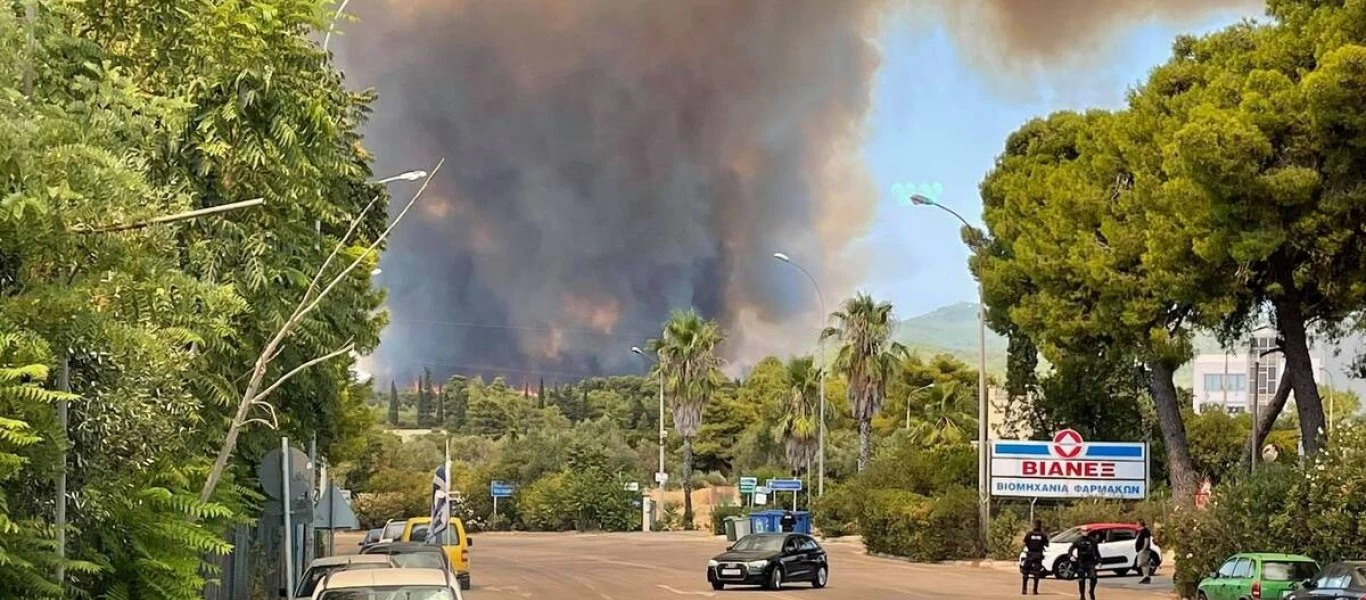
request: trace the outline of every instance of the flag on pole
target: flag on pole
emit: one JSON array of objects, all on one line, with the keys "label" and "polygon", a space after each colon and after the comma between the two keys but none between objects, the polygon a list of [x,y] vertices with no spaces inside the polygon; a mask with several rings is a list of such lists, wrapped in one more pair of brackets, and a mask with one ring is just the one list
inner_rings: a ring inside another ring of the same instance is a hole
[{"label": "flag on pole", "polygon": [[436,470],[433,481],[431,520],[426,540],[430,543],[443,539],[443,535],[448,528],[450,519],[449,491],[450,487],[449,476],[449,460]]}]

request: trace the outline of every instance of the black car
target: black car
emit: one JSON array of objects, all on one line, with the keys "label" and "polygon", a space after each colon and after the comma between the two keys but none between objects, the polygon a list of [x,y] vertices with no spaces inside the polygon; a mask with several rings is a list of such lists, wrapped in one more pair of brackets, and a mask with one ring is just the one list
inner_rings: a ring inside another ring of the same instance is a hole
[{"label": "black car", "polygon": [[827,584],[829,571],[826,552],[812,537],[797,533],[761,533],[746,536],[728,548],[726,552],[709,561],[707,577],[713,588],[717,590],[723,589],[727,584],[744,585],[761,585],[774,591],[788,581],[808,581],[816,588],[823,588]]},{"label": "black car", "polygon": [[1346,598],[1366,598],[1366,561],[1346,561],[1332,563],[1321,569],[1315,577],[1296,584],[1292,590],[1286,593],[1287,600],[1336,600]]}]

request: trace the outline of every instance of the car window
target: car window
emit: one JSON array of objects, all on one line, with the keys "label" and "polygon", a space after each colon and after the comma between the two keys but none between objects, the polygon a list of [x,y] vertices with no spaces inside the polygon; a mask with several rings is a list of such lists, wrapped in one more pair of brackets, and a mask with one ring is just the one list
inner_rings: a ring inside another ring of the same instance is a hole
[{"label": "car window", "polygon": [[1069,544],[1078,540],[1084,535],[1085,531],[1079,527],[1074,527],[1058,533],[1053,536],[1050,541],[1053,542],[1063,544]]},{"label": "car window", "polygon": [[782,549],[783,538],[773,536],[751,535],[739,540],[731,549],[735,551],[776,551]]},{"label": "car window", "polygon": [[382,538],[389,539],[395,539],[401,536],[406,525],[406,521],[396,521],[386,525],[383,529]]},{"label": "car window", "polygon": [[805,552],[815,551],[819,550],[819,545],[811,538],[802,538],[800,543],[799,550]]},{"label": "car window", "polygon": [[1366,568],[1357,567],[1359,568],[1352,569],[1351,578],[1353,587],[1366,587]]},{"label": "car window", "polygon": [[788,537],[784,542],[784,552],[794,552],[798,549],[800,542],[799,538],[795,537]]},{"label": "car window", "polygon": [[1318,569],[1314,563],[1299,561],[1264,561],[1262,572],[1262,579],[1277,581],[1297,581],[1312,578]]},{"label": "car window", "polygon": [[1341,567],[1337,565],[1330,565],[1319,572],[1317,576],[1313,581],[1315,589],[1331,589],[1332,579],[1336,578],[1341,571]]},{"label": "car window", "polygon": [[1114,529],[1109,532],[1108,539],[1109,542],[1115,542],[1132,540],[1136,540],[1136,532],[1128,529]]},{"label": "car window", "polygon": [[423,541],[426,539],[429,528],[429,524],[418,524],[413,526],[410,531],[409,538],[410,541]]},{"label": "car window", "polygon": [[329,573],[337,569],[337,566],[322,566],[309,568],[301,579],[298,586],[296,596],[306,598],[312,595],[318,583]]},{"label": "car window", "polygon": [[1217,574],[1221,577],[1233,577],[1233,572],[1235,567],[1241,559],[1235,558],[1227,560],[1219,569]]},{"label": "car window", "polygon": [[379,586],[376,587],[351,588],[325,591],[319,596],[319,600],[455,600],[454,596],[449,588],[434,586]]},{"label": "car window", "polygon": [[1238,560],[1235,564],[1232,574],[1232,577],[1237,578],[1246,578],[1252,575],[1253,560],[1244,558]]},{"label": "car window", "polygon": [[397,554],[392,555],[393,560],[400,568],[428,568],[445,569],[445,565],[442,554],[438,552],[417,552],[413,553]]}]

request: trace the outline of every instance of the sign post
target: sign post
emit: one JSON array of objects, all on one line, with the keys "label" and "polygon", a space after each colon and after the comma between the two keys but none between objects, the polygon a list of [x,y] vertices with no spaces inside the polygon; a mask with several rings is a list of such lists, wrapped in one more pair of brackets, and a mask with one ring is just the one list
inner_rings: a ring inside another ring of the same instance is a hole
[{"label": "sign post", "polygon": [[498,498],[504,498],[511,497],[515,490],[515,485],[510,483],[498,481],[492,481],[490,484],[490,493],[493,500],[493,514],[497,517]]},{"label": "sign post", "polygon": [[801,479],[795,478],[790,478],[786,479],[768,479],[765,486],[775,492],[784,491],[789,491],[793,493],[792,502],[793,500],[793,510],[797,510],[797,495],[803,488],[803,483]]},{"label": "sign post", "polygon": [[758,482],[756,477],[740,477],[738,485],[738,492],[743,496],[748,496],[750,500],[751,507],[753,503],[753,495]]},{"label": "sign post", "polygon": [[1148,489],[1149,459],[1147,444],[1140,442],[1087,442],[1075,430],[1065,429],[1056,433],[1050,441],[1027,441],[995,440],[990,445],[990,493],[994,496],[1038,498],[1101,498],[1139,500],[1146,498]]}]

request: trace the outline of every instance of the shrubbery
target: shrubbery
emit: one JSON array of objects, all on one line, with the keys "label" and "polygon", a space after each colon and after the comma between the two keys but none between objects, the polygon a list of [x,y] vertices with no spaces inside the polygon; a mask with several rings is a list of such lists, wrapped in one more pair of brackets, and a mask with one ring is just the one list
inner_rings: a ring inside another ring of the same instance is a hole
[{"label": "shrubbery", "polygon": [[974,558],[984,555],[976,534],[978,526],[976,492],[968,488],[958,487],[941,492],[933,498],[902,490],[883,489],[870,491],[861,522],[865,546],[871,552],[878,552],[902,556],[921,561],[932,561]]},{"label": "shrubbery", "polygon": [[1337,560],[1361,558],[1366,544],[1366,527],[1361,524],[1359,515],[1366,511],[1366,433],[1360,425],[1335,428],[1334,436],[1313,461],[1301,467],[1277,465],[1260,467],[1254,477],[1239,477],[1216,488],[1210,505],[1204,510],[1185,511],[1175,515],[1174,549],[1178,557],[1176,576],[1178,590],[1189,596],[1200,579],[1217,568],[1226,557],[1237,552],[1260,551],[1305,554],[1324,564]]},{"label": "shrubbery", "polygon": [[712,507],[711,512],[711,528],[714,535],[723,535],[725,532],[724,522],[726,517],[747,515],[750,511],[746,507],[731,505],[721,505]]}]

